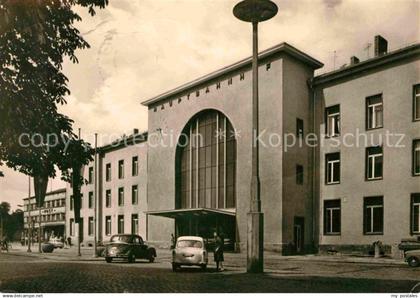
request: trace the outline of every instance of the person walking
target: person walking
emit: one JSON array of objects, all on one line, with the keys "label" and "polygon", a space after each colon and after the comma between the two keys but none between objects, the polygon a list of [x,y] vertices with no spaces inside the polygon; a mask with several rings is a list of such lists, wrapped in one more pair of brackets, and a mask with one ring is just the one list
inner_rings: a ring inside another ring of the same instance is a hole
[{"label": "person walking", "polygon": [[214,260],[216,263],[216,270],[218,271],[222,271],[224,270],[223,266],[224,258],[224,245],[223,240],[215,231],[214,235],[215,241],[214,256]]},{"label": "person walking", "polygon": [[176,245],[176,239],[173,233],[171,233],[171,247],[169,248],[174,249]]}]

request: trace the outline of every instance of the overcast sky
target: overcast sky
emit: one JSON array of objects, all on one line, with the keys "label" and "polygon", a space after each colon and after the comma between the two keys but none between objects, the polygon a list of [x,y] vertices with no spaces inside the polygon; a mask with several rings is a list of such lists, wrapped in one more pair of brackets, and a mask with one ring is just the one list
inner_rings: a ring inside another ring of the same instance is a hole
[{"label": "overcast sky", "polygon": [[[82,135],[91,143],[93,133],[98,132],[102,137],[99,143],[107,143],[107,139],[113,139],[136,128],[147,131],[147,109],[140,102],[217,69],[251,55],[251,26],[234,18],[232,8],[240,0],[110,0],[110,5],[104,10],[99,11],[95,17],[91,17],[83,10],[79,11],[84,20],[76,25],[92,48],[78,52],[79,64],[64,63],[64,71],[70,80],[69,86],[72,93],[68,98],[68,104],[60,110],[75,120],[75,128],[82,127]],[[304,0],[275,0],[280,12],[275,18],[259,25],[260,50],[285,41],[324,63],[324,67],[320,72],[332,70],[334,66],[334,50],[336,54],[335,63],[337,68],[347,62],[353,54],[364,60],[369,54],[365,48],[375,35],[380,34],[388,40],[390,50],[420,41],[419,22],[420,1],[410,0]],[[9,201],[14,210],[28,193],[28,177],[3,167],[6,176],[0,179],[0,201]],[[65,185],[56,179],[48,189],[55,189]],[[371,46],[370,57],[374,53]]]}]

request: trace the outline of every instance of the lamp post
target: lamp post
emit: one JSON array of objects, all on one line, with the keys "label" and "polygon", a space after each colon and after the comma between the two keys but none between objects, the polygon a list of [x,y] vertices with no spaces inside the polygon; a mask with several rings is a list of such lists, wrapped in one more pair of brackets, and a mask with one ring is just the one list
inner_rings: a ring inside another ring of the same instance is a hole
[{"label": "lamp post", "polygon": [[252,167],[250,211],[248,215],[247,248],[247,272],[252,273],[259,273],[263,272],[263,237],[264,231],[263,214],[261,211],[260,188],[259,169],[259,146],[258,141],[254,141],[256,135],[257,137],[259,130],[259,122],[258,75],[258,23],[270,19],[276,15],[278,11],[277,5],[269,0],[244,0],[236,4],[233,9],[233,13],[235,17],[243,21],[252,23],[253,35],[252,78],[252,88],[253,92],[252,97]]}]

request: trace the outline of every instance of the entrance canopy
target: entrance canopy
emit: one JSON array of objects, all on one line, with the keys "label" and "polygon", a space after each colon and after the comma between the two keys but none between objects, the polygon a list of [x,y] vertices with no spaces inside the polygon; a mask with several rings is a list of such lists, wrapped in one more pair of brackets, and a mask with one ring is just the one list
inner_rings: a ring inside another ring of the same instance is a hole
[{"label": "entrance canopy", "polygon": [[200,208],[195,208],[191,209],[179,209],[167,210],[149,211],[145,212],[146,214],[171,218],[177,219],[178,218],[184,218],[190,216],[208,216],[221,215],[235,217],[236,215],[235,209],[220,209]]}]

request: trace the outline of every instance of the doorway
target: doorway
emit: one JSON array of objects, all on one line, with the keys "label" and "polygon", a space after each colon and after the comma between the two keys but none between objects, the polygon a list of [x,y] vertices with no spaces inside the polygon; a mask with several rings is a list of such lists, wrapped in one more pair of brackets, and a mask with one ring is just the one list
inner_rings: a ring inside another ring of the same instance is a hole
[{"label": "doorway", "polygon": [[302,254],[304,251],[304,217],[299,217],[295,216],[294,221],[294,237],[293,241],[294,245],[294,252],[297,254]]}]

